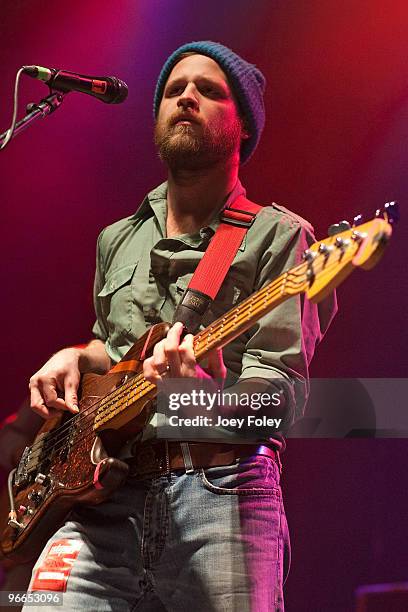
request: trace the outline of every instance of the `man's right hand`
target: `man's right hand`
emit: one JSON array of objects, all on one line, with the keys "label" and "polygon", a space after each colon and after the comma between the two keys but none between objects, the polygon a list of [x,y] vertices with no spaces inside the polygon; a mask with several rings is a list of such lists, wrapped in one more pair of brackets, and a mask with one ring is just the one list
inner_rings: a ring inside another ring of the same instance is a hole
[{"label": "man's right hand", "polygon": [[81,374],[90,371],[102,374],[106,373],[111,367],[111,361],[105,349],[104,343],[99,339],[95,339],[85,346],[75,346],[63,349],[52,356],[39,371],[31,377],[29,386],[31,395],[31,407],[34,412],[47,419],[55,416],[59,410],[67,410],[73,413],[78,413],[78,390]]},{"label": "man's right hand", "polygon": [[29,385],[31,397],[31,406],[32,410],[44,418],[48,419],[58,414],[58,410],[68,410],[73,413],[79,412],[77,391],[79,386],[80,378],[79,360],[81,355],[80,349],[73,347],[64,349],[56,353],[46,362],[42,368],[31,377]]}]

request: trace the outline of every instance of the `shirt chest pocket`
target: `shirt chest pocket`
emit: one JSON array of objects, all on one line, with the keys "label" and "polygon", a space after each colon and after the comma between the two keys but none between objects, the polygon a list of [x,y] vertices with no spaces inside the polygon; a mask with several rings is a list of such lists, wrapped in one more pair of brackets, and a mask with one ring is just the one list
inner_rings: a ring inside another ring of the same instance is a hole
[{"label": "shirt chest pocket", "polygon": [[129,332],[132,327],[132,306],[133,302],[132,295],[132,281],[133,281],[138,262],[133,262],[132,264],[113,270],[109,271],[106,277],[106,281],[102,289],[98,294],[102,311],[107,322],[110,335],[115,336],[118,334]]}]

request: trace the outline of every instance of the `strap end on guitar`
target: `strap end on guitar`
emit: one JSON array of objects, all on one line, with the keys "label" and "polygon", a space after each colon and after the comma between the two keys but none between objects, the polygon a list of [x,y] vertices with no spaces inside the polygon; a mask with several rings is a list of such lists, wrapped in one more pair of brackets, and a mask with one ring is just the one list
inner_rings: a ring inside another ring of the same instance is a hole
[{"label": "strap end on guitar", "polygon": [[125,481],[128,474],[128,465],[124,462],[118,459],[111,457],[109,457],[102,460],[96,465],[94,473],[93,482],[94,487],[99,490],[104,489],[112,491],[121,485]]}]

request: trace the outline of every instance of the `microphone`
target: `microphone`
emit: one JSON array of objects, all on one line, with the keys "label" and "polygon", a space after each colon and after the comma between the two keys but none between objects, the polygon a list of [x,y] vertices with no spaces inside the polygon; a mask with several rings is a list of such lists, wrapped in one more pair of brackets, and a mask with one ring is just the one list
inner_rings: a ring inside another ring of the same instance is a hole
[{"label": "microphone", "polygon": [[123,102],[126,98],[128,94],[128,87],[124,82],[115,77],[99,77],[87,76],[61,70],[44,68],[40,66],[23,66],[23,72],[29,76],[43,81],[48,84],[51,89],[64,92],[76,91],[90,95],[106,103],[113,104],[117,104]]}]

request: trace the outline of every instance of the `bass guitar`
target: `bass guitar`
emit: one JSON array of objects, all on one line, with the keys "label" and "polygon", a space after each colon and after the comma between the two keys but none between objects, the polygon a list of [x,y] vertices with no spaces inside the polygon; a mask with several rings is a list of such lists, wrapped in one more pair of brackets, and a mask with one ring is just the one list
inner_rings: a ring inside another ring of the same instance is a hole
[{"label": "bass guitar", "polygon": [[[150,354],[155,344],[165,337],[170,326],[166,322],[154,326],[134,344],[122,360],[105,375],[89,373],[82,375],[79,411],[75,416],[64,411],[58,416],[44,422],[32,445],[26,447],[17,468],[10,473],[9,480],[10,512],[2,527],[1,548],[4,555],[15,561],[25,562],[36,558],[49,538],[76,504],[97,504],[108,498],[127,478],[128,465],[116,457],[120,447],[144,427],[150,415],[153,402],[158,388],[143,377],[143,356]],[[315,243],[304,253],[302,262],[284,273],[235,307],[194,336],[194,352],[199,363],[209,351],[223,346],[250,328],[261,317],[292,296],[303,293],[312,301],[318,302],[344,280],[355,267],[369,269],[379,260],[392,232],[391,222],[397,218],[397,205],[389,202],[383,211],[370,221],[355,227],[343,222],[332,227],[327,239]]]}]

